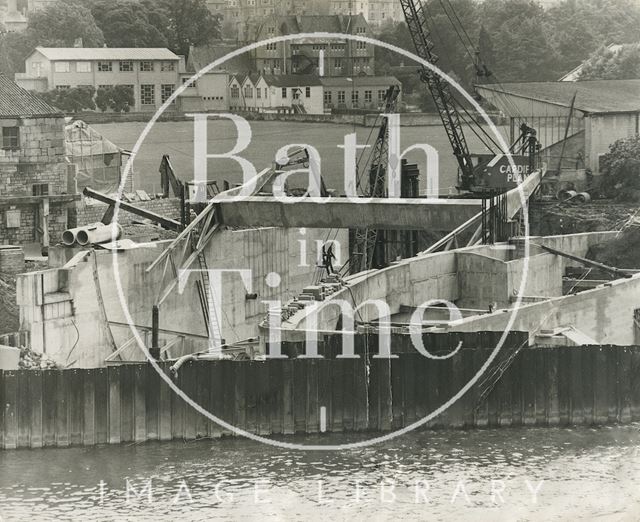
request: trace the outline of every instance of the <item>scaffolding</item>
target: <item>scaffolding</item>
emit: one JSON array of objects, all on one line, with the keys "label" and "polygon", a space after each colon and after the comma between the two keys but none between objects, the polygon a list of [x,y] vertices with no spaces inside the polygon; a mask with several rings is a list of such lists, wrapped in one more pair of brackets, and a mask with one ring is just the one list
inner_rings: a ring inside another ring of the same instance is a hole
[{"label": "scaffolding", "polygon": [[[103,193],[112,193],[117,192],[125,166],[132,153],[117,146],[83,121],[77,120],[65,126],[65,151],[68,164],[68,178],[67,187],[69,193],[80,193],[86,186]],[[133,192],[133,169],[131,169],[125,187],[125,192]]]}]

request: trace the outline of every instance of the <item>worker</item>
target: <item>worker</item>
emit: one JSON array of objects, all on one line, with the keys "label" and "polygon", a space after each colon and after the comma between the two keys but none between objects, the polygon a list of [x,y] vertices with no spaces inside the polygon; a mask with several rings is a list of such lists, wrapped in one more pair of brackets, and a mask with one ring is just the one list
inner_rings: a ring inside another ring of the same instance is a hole
[{"label": "worker", "polygon": [[333,252],[333,245],[334,244],[330,243],[327,249],[325,245],[322,246],[322,265],[327,271],[327,276],[331,276],[334,272],[333,265],[333,260],[336,258]]}]

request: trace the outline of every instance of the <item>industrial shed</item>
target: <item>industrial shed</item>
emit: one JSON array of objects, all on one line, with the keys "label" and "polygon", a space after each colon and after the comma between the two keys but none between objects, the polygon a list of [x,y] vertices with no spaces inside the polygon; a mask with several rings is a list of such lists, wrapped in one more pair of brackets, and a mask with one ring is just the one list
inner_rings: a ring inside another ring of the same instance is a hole
[{"label": "industrial shed", "polygon": [[[618,139],[638,134],[640,128],[640,79],[628,80],[598,80],[575,82],[535,82],[477,85],[477,91],[481,96],[510,118],[512,136],[523,120],[536,129],[544,150],[550,171],[558,171],[559,151],[567,128],[568,141],[563,158],[562,169],[590,169],[596,177],[600,171],[599,158],[608,151],[609,145]],[[571,104],[574,94],[576,94],[573,114],[569,122]]]}]

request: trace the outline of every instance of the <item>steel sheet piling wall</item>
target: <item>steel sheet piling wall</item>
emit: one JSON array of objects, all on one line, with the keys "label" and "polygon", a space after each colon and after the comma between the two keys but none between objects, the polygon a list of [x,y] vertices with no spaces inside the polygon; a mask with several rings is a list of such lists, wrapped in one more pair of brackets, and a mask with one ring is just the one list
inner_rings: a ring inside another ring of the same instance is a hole
[{"label": "steel sheet piling wall", "polygon": [[[269,436],[321,432],[320,411],[324,408],[327,432],[380,432],[398,429],[418,420],[448,400],[474,375],[490,354],[497,337],[494,333],[425,335],[425,345],[436,353],[445,353],[462,340],[463,348],[454,357],[436,362],[415,352],[408,336],[394,336],[392,345],[399,358],[390,360],[371,358],[378,341],[374,336],[356,338],[356,352],[370,356],[357,359],[335,359],[341,347],[339,335],[319,344],[325,359],[284,359],[265,361],[206,361],[186,363],[180,370],[175,382],[200,405],[231,424],[252,433]],[[179,398],[149,364],[130,364],[97,369],[0,372],[0,448],[9,449],[140,442],[150,440],[217,438],[232,432],[205,418]],[[457,403],[427,425],[432,428],[589,425],[640,420],[640,347],[601,346],[534,348],[521,346],[527,334],[513,333],[489,371]],[[288,353],[302,353],[304,347],[288,344]],[[168,364],[161,363],[162,370],[168,373]]]}]

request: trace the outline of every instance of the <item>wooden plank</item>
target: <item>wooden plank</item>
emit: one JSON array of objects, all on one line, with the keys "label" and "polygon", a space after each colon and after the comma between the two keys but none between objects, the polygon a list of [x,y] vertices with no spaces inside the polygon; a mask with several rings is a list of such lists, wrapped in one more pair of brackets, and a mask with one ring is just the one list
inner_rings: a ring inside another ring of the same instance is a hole
[{"label": "wooden plank", "polygon": [[[441,405],[440,400],[439,380],[440,375],[439,364],[437,360],[426,358],[422,358],[422,362],[424,379],[424,388],[423,386],[424,400],[421,409],[421,416],[431,415]],[[425,427],[432,428],[439,426],[441,422],[442,414],[428,421]]]},{"label": "wooden plank", "polygon": [[596,416],[596,402],[595,377],[597,366],[596,357],[596,353],[592,347],[585,348],[583,347],[573,348],[577,349],[581,352],[582,368],[582,383],[581,381],[582,398],[583,424],[594,424]]},{"label": "wooden plank", "polygon": [[607,388],[608,410],[608,417],[607,422],[612,423],[619,422],[618,407],[620,401],[619,394],[619,379],[618,372],[620,347],[616,346],[605,346],[604,349],[607,355]]},{"label": "wooden plank", "polygon": [[[210,412],[215,416],[224,420],[224,407],[223,409],[224,394],[223,390],[225,385],[223,375],[223,366],[216,361],[209,365],[207,369],[209,376],[209,400]],[[213,438],[218,438],[222,436],[223,428],[219,423],[209,420],[209,436]],[[236,388],[234,395],[239,391]]]},{"label": "wooden plank", "polygon": [[548,384],[546,380],[547,374],[545,365],[546,359],[545,354],[546,348],[533,348],[533,353],[535,356],[535,421],[537,426],[545,426],[547,422],[547,402]]},{"label": "wooden plank", "polygon": [[631,422],[631,377],[630,373],[631,367],[631,347],[619,347],[618,383],[619,408],[619,418],[620,422],[625,423]]},{"label": "wooden plank", "polygon": [[30,370],[17,370],[17,386],[16,407],[17,429],[17,444],[18,448],[26,448],[30,447],[31,417],[31,411],[29,398],[29,374]]},{"label": "wooden plank", "polygon": [[[158,416],[158,431],[160,440],[171,440],[172,436],[172,398],[175,394],[173,390],[165,380],[158,374],[159,383]],[[169,363],[159,364],[164,375],[169,375]]]},{"label": "wooden plank", "polygon": [[[192,400],[196,398],[197,380],[197,368],[200,362],[190,361],[183,365],[180,371],[181,390]],[[184,430],[183,437],[187,440],[195,440],[196,436],[196,424],[198,420],[198,412],[188,403],[183,401],[184,409]]]},{"label": "wooden plank", "polygon": [[523,382],[523,422],[525,426],[530,426],[535,425],[536,421],[536,361],[537,355],[535,348],[525,347],[521,351],[523,358],[522,376]]},{"label": "wooden plank", "polygon": [[379,430],[380,422],[379,416],[381,408],[380,403],[381,399],[380,392],[380,384],[379,386],[380,373],[379,369],[380,365],[380,361],[376,359],[370,358],[368,390],[368,424],[367,429],[371,431]]},{"label": "wooden plank", "polygon": [[391,359],[375,359],[378,364],[378,374],[379,399],[378,403],[379,407],[378,414],[378,429],[381,431],[387,431],[391,430],[393,417],[392,381],[391,364]]},{"label": "wooden plank", "polygon": [[18,422],[17,417],[18,395],[18,380],[17,373],[13,371],[3,371],[3,385],[4,429],[4,449],[14,449],[18,447]]},{"label": "wooden plank", "polygon": [[405,353],[400,356],[400,368],[399,372],[404,380],[403,407],[402,423],[401,427],[405,427],[410,424],[414,423],[417,419],[416,412],[416,399],[417,395],[416,374],[416,368],[415,359],[421,355],[414,353]]},{"label": "wooden plank", "polygon": [[306,389],[306,411],[307,415],[306,424],[306,433],[318,433],[319,429],[319,412],[318,395],[319,361],[316,359],[304,359],[303,361],[306,367],[307,386]]},{"label": "wooden plank", "polygon": [[140,369],[145,373],[144,403],[145,405],[144,411],[145,415],[145,428],[147,440],[159,440],[160,436],[160,396],[161,378],[155,369],[151,364],[147,364]]},{"label": "wooden plank", "polygon": [[259,424],[258,410],[259,406],[259,374],[258,376],[260,362],[250,361],[247,363],[247,373],[245,383],[247,392],[246,397],[246,427],[247,431],[254,434],[258,434]]},{"label": "wooden plank", "polygon": [[[181,397],[176,393],[172,391],[171,396],[171,436],[173,440],[183,440],[185,435],[185,410],[187,406]],[[176,377],[171,376],[175,385],[181,390],[185,379],[184,376],[183,367],[178,372]]]},{"label": "wooden plank", "polygon": [[[195,393],[193,398],[196,403],[206,411],[211,409],[210,395],[211,375],[210,366],[217,363],[219,361],[198,361],[193,369],[195,381]],[[205,438],[209,436],[209,420],[206,416],[199,412],[194,410],[195,418],[195,438]]]},{"label": "wooden plank", "polygon": [[[391,360],[391,415],[392,413],[391,429],[395,430],[399,429],[404,425],[406,420],[405,407],[405,386],[406,382],[404,378],[402,360],[399,358]],[[404,353],[399,356],[402,357],[409,354]]]},{"label": "wooden plank", "polygon": [[[235,394],[235,375],[234,367],[237,363],[237,361],[224,360],[219,362],[222,368],[223,382],[223,401],[222,416],[224,420],[232,426],[236,427],[236,421],[234,404]],[[224,427],[223,431],[223,435],[235,435],[234,431]]]},{"label": "wooden plank", "polygon": [[113,366],[107,368],[108,374],[108,387],[109,392],[108,401],[109,406],[108,413],[108,435],[110,444],[116,444],[122,442],[121,425],[121,366]]},{"label": "wooden plank", "polygon": [[42,372],[43,374],[43,387],[42,391],[43,405],[43,446],[48,447],[56,446],[56,402],[57,370],[46,370]]},{"label": "wooden plank", "polygon": [[294,428],[296,433],[302,433],[306,432],[306,424],[307,412],[306,414],[307,401],[306,360],[297,358],[293,360],[294,390],[294,394],[293,398],[294,402]]},{"label": "wooden plank", "polygon": [[630,375],[630,391],[631,413],[631,418],[633,422],[640,420],[640,347],[637,346],[629,347],[630,351],[630,361],[629,365],[630,369],[629,373]]},{"label": "wooden plank", "polygon": [[64,447],[69,445],[69,397],[70,382],[67,376],[69,372],[61,371],[57,371],[56,400],[56,446],[60,447]]},{"label": "wooden plank", "polygon": [[132,365],[123,365],[121,368],[120,379],[121,395],[120,393],[121,411],[121,442],[135,442],[135,420],[134,416],[135,406],[135,367]]},{"label": "wooden plank", "polygon": [[583,364],[584,352],[580,347],[570,348],[570,395],[571,399],[570,418],[570,424],[577,425],[583,424],[584,420],[583,391]]},{"label": "wooden plank", "polygon": [[133,423],[134,429],[133,438],[136,442],[140,442],[148,440],[147,435],[146,394],[147,386],[147,379],[146,364],[141,364],[133,366]]},{"label": "wooden plank", "polygon": [[258,387],[258,409],[257,413],[258,429],[259,435],[268,436],[270,433],[270,380],[269,375],[272,361],[261,361],[257,363]]},{"label": "wooden plank", "polygon": [[[451,372],[450,385],[447,394],[446,400],[450,400],[454,396],[463,388],[466,383],[464,380],[464,365],[462,352],[459,352],[450,358],[449,368]],[[459,398],[448,408],[449,418],[449,427],[459,428],[463,427],[465,423],[465,415],[463,398]]]},{"label": "wooden plank", "polygon": [[28,374],[28,380],[30,411],[31,416],[30,421],[30,448],[39,448],[43,446],[43,402],[42,398],[43,384],[43,372],[38,370],[31,370]]},{"label": "wooden plank", "polygon": [[235,425],[242,430],[246,430],[246,379],[248,367],[248,363],[243,361],[238,361],[233,365],[234,373],[234,413]]},{"label": "wooden plank", "polygon": [[82,444],[86,446],[92,446],[96,444],[96,440],[95,403],[95,389],[97,369],[89,369],[84,372],[83,387],[83,423]]},{"label": "wooden plank", "polygon": [[559,401],[559,388],[558,365],[558,356],[559,348],[547,348],[545,351],[545,365],[547,388],[547,415],[546,424],[549,426],[556,426],[560,424]]},{"label": "wooden plank", "polygon": [[95,427],[96,439],[96,444],[103,444],[109,442],[109,385],[108,372],[107,368],[98,368],[94,374],[96,379],[94,390]]},{"label": "wooden plank", "polygon": [[9,372],[0,371],[0,449],[4,449],[4,429],[5,423],[4,419],[6,402],[4,396],[4,374]]},{"label": "wooden plank", "polygon": [[69,374],[67,370],[64,373],[69,384],[67,390],[68,394],[67,399],[68,408],[69,442],[70,445],[81,445],[83,441],[83,431],[84,421],[83,417],[84,411],[84,400],[83,396],[84,390],[84,378],[86,370],[77,370],[73,369]]},{"label": "wooden plank", "polygon": [[558,383],[558,400],[559,420],[560,426],[566,426],[570,424],[571,420],[571,349],[566,347],[558,348],[558,372],[559,376]]},{"label": "wooden plank", "polygon": [[294,434],[295,430],[294,403],[294,375],[293,360],[287,359],[283,360],[282,371],[282,387],[283,393],[282,397],[283,413],[283,433],[287,435]]},{"label": "wooden plank", "polygon": [[609,407],[607,379],[608,379],[607,354],[602,347],[592,347],[593,352],[592,356],[595,360],[592,371],[594,402],[592,422],[596,424],[602,424],[606,423],[608,419]]},{"label": "wooden plank", "polygon": [[283,397],[284,393],[283,386],[283,366],[284,360],[277,359],[265,362],[269,367],[269,401],[268,405],[269,415],[269,434],[282,434],[284,429],[283,424]]}]

